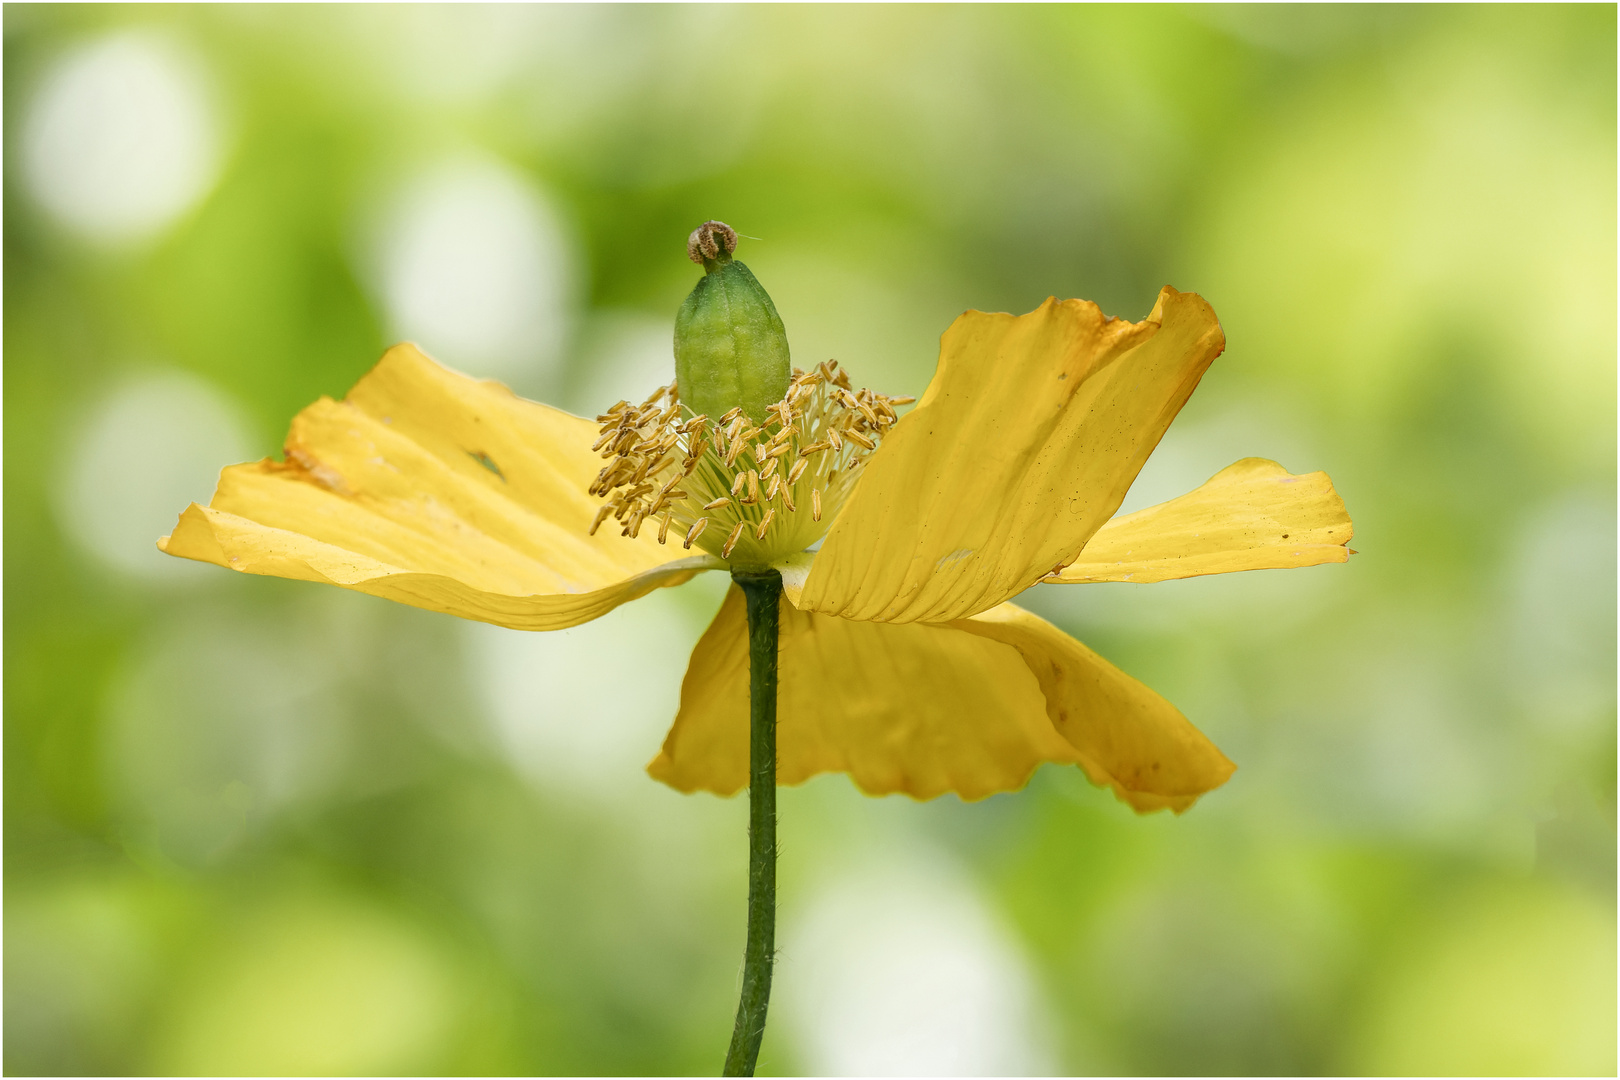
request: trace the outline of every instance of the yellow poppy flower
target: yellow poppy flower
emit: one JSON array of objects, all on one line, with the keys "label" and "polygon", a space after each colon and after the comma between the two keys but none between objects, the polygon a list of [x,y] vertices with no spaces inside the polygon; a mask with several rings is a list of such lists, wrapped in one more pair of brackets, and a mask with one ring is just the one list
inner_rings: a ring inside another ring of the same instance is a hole
[{"label": "yellow poppy flower", "polygon": [[[944,333],[937,374],[914,410],[896,419],[897,400],[852,389],[834,366],[799,374],[771,417],[689,417],[662,390],[639,408],[622,402],[593,423],[441,367],[409,344],[393,347],[341,402],[323,398],[293,419],[284,459],[227,467],[209,506],[189,506],[161,550],[243,572],[317,581],[519,630],[560,630],[708,570],[773,565],[783,574],[778,715],[780,783],[795,784],[821,772],[846,771],[865,793],[976,798],[1021,787],[1041,762],[1074,763],[1137,810],[1184,809],[1230,776],[1233,766],[1174,706],[1049,623],[1007,602],[1030,586],[1169,578],[1346,561],[1352,524],[1325,474],[1292,475],[1265,459],[1240,460],[1188,495],[1126,516],[1113,516],[1147,457],[1225,342],[1215,314],[1199,296],[1166,288],[1143,322],[1107,318],[1091,302],[1050,300],[1025,316],[967,312]],[[748,636],[741,593],[735,585],[692,655],[674,724],[649,773],[679,790],[734,794],[749,782]]]}]

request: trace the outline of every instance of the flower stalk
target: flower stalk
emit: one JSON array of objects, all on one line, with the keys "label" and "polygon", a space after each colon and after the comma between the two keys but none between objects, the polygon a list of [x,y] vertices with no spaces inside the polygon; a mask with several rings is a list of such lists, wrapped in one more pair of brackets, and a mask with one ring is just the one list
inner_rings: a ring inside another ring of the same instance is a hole
[{"label": "flower stalk", "polygon": [[776,730],[778,655],[778,622],[782,580],[777,570],[757,572],[733,571],[733,579],[744,593],[747,613],[750,671],[749,883],[747,929],[742,987],[731,1043],[724,1065],[723,1076],[753,1076],[765,1026],[774,962],[776,855]]}]

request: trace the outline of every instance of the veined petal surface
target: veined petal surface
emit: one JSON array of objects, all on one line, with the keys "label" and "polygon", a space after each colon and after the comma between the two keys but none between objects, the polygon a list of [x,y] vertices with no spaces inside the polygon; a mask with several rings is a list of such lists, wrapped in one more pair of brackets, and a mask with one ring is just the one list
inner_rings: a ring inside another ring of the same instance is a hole
[{"label": "veined petal surface", "polygon": [[1136,474],[1225,342],[1215,314],[1198,295],[1165,288],[1149,318],[1137,324],[1107,317],[1091,302],[1050,300],[1026,316],[967,312],[943,335],[938,372],[918,405],[889,434],[833,523],[798,601],[809,610],[856,620],[946,622],[993,608],[1071,560],[1117,509]]},{"label": "veined petal surface", "polygon": [[[795,785],[821,772],[844,771],[868,794],[904,793],[924,800],[951,790],[968,800],[1022,787],[1041,761],[1077,762],[1080,755],[1054,732],[1038,682],[1014,647],[948,627],[857,622],[800,611],[785,602],[779,606],[778,780]],[[682,791],[705,790],[728,796],[747,785],[749,757],[749,676],[746,617],[741,591],[735,586],[694,651],[683,685],[680,711],[660,753],[649,767],[650,775]]]},{"label": "veined petal surface", "polygon": [[475,380],[435,364],[412,345],[395,346],[341,403],[322,398],[295,417],[286,442],[286,462],[263,461],[226,468],[209,507],[191,506],[159,547],[168,552],[246,572],[330,583],[429,609],[520,629],[557,629],[587,621],[656,587],[677,584],[720,562],[704,556],[689,559],[678,545],[659,546],[650,528],[634,541],[607,529],[587,535],[598,504],[585,492],[601,463],[589,449],[597,434],[594,423],[518,397],[498,383]]},{"label": "veined petal surface", "polygon": [[1078,755],[1079,763],[1094,783],[1111,786],[1119,797],[1141,813],[1167,808],[1181,814],[1201,795],[1225,783],[1236,767],[1169,702],[1045,620],[1009,603],[996,608],[950,625],[961,630],[1009,645],[1018,651],[1040,684],[1051,724]]},{"label": "veined petal surface", "polygon": [[1263,458],[1247,458],[1227,467],[1194,491],[1164,503],[1112,519],[1093,536],[1075,561],[1045,583],[1147,582],[1256,569],[1292,568],[1347,561],[1354,527],[1344,505],[1325,472],[1291,475],[1281,465]]}]

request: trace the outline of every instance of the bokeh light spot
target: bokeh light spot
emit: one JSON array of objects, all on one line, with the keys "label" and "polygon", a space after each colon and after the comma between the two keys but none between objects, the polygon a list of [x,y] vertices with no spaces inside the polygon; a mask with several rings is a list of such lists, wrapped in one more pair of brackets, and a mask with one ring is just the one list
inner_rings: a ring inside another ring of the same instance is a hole
[{"label": "bokeh light spot", "polygon": [[559,219],[533,184],[506,165],[483,159],[445,162],[408,181],[396,194],[375,230],[369,261],[395,336],[416,342],[442,362],[477,375],[503,379],[529,394],[544,390],[571,326],[573,262]]},{"label": "bokeh light spot", "polygon": [[676,714],[685,662],[700,633],[669,590],[659,590],[592,622],[562,631],[530,634],[479,623],[466,623],[470,669],[485,698],[497,744],[515,766],[539,785],[596,799],[612,800],[654,785],[644,772]]},{"label": "bokeh light spot", "polygon": [[807,1072],[812,1075],[1040,1075],[1052,1066],[1036,1016],[1036,994],[1021,954],[969,883],[947,866],[910,856],[836,878],[819,889],[787,929],[778,978],[778,1007],[773,1011],[794,1037]]},{"label": "bokeh light spot", "polygon": [[172,531],[179,511],[192,501],[208,503],[223,465],[242,461],[251,456],[252,441],[238,409],[218,388],[195,376],[171,370],[130,381],[95,405],[80,417],[67,459],[66,473],[57,487],[57,517],[66,534],[106,566],[138,578],[173,580],[194,575],[200,567],[163,554],[155,547],[158,538]]},{"label": "bokeh light spot", "polygon": [[192,60],[167,40],[145,33],[119,33],[78,48],[56,63],[31,104],[23,132],[23,173],[32,194],[56,220],[92,240],[115,243],[140,239],[162,229],[203,195],[215,179],[218,155],[217,123],[204,81]]}]

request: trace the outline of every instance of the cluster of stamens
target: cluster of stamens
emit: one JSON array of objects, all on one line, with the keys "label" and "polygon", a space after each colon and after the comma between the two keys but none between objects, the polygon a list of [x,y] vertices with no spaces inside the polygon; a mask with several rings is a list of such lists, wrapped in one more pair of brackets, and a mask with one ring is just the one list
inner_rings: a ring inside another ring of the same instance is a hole
[{"label": "cluster of stamens", "polygon": [[852,390],[848,376],[829,360],[808,373],[795,369],[785,398],[770,407],[765,421],[758,424],[737,407],[717,418],[694,414],[679,402],[676,384],[661,387],[638,407],[622,400],[598,417],[600,436],[593,448],[608,460],[588,491],[605,499],[589,531],[593,534],[611,517],[620,524],[622,535],[633,537],[656,520],[658,542],[666,543],[673,527],[686,549],[695,546],[740,565],[764,567],[819,540],[857,478],[860,469],[898,417],[894,409],[915,399]]}]

